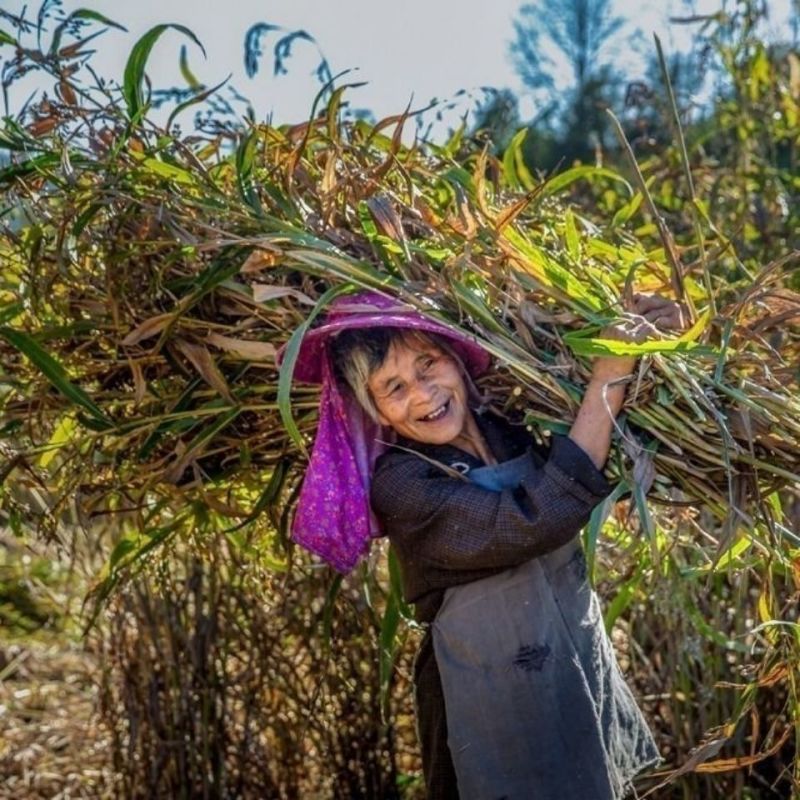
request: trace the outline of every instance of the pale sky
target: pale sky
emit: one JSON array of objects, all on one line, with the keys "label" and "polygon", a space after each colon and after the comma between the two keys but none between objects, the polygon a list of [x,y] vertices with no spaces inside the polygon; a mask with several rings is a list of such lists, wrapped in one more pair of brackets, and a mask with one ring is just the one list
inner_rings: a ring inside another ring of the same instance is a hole
[{"label": "pale sky", "polygon": [[[378,118],[402,111],[413,97],[415,107],[426,105],[432,98],[451,99],[460,88],[472,91],[482,86],[507,87],[521,95],[524,90],[514,72],[508,49],[513,36],[512,21],[523,0],[302,0],[137,0],[128,4],[113,0],[65,0],[62,7],[68,12],[82,7],[95,10],[128,27],[128,33],[110,30],[96,41],[97,53],[91,63],[102,76],[121,78],[128,53],[134,42],[153,25],[167,22],[180,23],[192,29],[205,46],[207,58],[190,42],[189,63],[198,79],[209,86],[232,74],[231,84],[252,101],[260,118],[272,113],[275,123],[306,120],[318,84],[312,74],[320,59],[311,44],[297,41],[287,76],[272,76],[272,48],[278,37],[264,39],[262,67],[254,79],[247,78],[242,61],[245,31],[255,22],[269,22],[290,30],[302,28],[314,35],[334,72],[354,68],[345,81],[368,81],[368,85],[349,93],[351,106],[371,109]],[[725,0],[616,0],[616,10],[642,31],[641,49],[652,47],[651,33],[658,32],[667,50],[688,48],[696,27],[668,25],[667,14],[707,13],[719,9]],[[183,36],[171,30],[156,45],[147,69],[155,87],[184,86],[177,67]],[[630,81],[641,77],[643,59],[636,49],[621,41],[615,60]],[[788,28],[790,0],[769,0],[773,36]],[[19,0],[0,0],[7,11],[19,12],[24,3]],[[446,119],[453,125],[466,107],[464,100]],[[35,15],[38,4],[28,2],[28,16]],[[533,112],[526,108],[523,95],[522,112]]]}]

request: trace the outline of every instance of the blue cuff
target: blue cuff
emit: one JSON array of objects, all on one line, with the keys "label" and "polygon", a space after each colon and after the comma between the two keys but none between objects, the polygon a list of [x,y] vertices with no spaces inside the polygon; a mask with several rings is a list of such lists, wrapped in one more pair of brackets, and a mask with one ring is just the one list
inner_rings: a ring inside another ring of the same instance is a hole
[{"label": "blue cuff", "polygon": [[578,482],[590,493],[599,499],[603,498],[612,492],[612,487],[601,472],[596,468],[592,460],[580,446],[567,436],[554,435],[552,439],[549,461],[570,478]]}]

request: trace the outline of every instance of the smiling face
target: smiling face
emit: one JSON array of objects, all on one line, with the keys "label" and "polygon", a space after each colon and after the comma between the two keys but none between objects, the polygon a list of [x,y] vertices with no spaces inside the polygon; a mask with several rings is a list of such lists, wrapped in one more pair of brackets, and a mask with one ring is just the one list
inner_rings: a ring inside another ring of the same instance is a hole
[{"label": "smiling face", "polygon": [[398,434],[416,441],[432,444],[445,444],[462,437],[472,426],[472,416],[467,403],[467,388],[458,365],[454,359],[432,343],[416,339],[399,339],[392,342],[382,364],[370,374],[368,382],[369,391],[376,407],[381,424],[392,427]]}]

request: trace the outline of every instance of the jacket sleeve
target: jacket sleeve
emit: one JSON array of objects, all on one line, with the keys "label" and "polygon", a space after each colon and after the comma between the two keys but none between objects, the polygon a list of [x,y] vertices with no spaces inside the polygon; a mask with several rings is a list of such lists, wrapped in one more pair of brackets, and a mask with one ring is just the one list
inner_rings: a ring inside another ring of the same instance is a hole
[{"label": "jacket sleeve", "polygon": [[402,546],[414,553],[416,559],[444,569],[462,570],[512,567],[561,547],[576,535],[588,520],[592,510],[610,491],[610,486],[582,449],[567,437],[555,437],[548,457],[544,461],[529,449],[527,465],[518,487],[497,492],[448,475],[427,461],[411,453],[390,453],[382,458],[373,477],[371,495],[372,508],[385,524],[389,537],[402,537]]}]

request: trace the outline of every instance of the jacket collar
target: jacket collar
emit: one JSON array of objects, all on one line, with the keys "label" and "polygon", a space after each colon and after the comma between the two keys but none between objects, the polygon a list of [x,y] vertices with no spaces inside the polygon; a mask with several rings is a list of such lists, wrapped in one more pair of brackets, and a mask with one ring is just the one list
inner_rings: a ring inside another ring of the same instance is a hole
[{"label": "jacket collar", "polygon": [[[480,409],[473,412],[477,424],[498,462],[503,462],[523,453],[529,444],[526,430],[512,425],[502,417],[490,411]],[[397,443],[404,448],[418,452],[426,457],[452,467],[463,473],[485,465],[483,460],[451,444],[440,445],[424,443],[398,436]]]}]

